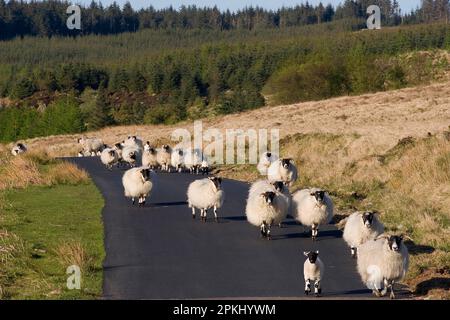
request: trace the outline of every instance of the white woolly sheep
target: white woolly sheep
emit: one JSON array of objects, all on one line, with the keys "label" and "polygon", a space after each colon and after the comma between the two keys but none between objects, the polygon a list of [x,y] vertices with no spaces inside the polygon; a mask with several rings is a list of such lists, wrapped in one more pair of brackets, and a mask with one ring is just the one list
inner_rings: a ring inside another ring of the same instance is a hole
[{"label": "white woolly sheep", "polygon": [[356,212],[350,215],[345,225],[343,234],[343,238],[350,247],[352,257],[356,258],[356,252],[357,248],[368,240],[372,240],[384,232],[384,227],[377,217],[375,212]]},{"label": "white woolly sheep", "polygon": [[257,169],[261,175],[267,175],[267,173],[268,169],[273,162],[277,160],[278,160],[278,156],[276,154],[269,152],[265,152],[260,155],[259,161],[257,165]]},{"label": "white woolly sheep", "polygon": [[188,204],[191,209],[192,207],[192,217],[195,219],[196,212],[195,211],[196,208],[200,209],[200,213],[201,221],[206,222],[207,216],[207,209],[213,208],[214,215],[215,217],[215,221],[218,222],[217,209],[221,208],[223,204],[225,197],[225,192],[221,189],[222,179],[218,177],[208,177],[208,178],[196,180],[191,183],[188,188],[187,192]]},{"label": "white woolly sheep", "polygon": [[[385,296],[389,288],[391,289],[390,298],[395,299],[394,288],[394,283],[403,279],[407,272],[409,264],[409,256],[408,251],[403,241],[403,237],[401,236],[382,234],[374,240],[370,240],[358,247],[357,256],[357,265],[358,271],[363,281],[369,289],[372,289],[374,294],[379,297]],[[384,286],[383,290],[380,289]]]},{"label": "white woolly sheep", "polygon": [[107,168],[107,169],[111,170],[113,165],[117,163],[118,159],[118,156],[116,151],[112,148],[105,148],[101,153],[100,157],[101,161]]},{"label": "white woolly sheep", "polygon": [[144,151],[142,155],[142,164],[143,166],[148,167],[154,170],[158,167],[157,155],[157,151],[152,147],[151,147],[147,149],[146,150],[144,146]]},{"label": "white woolly sheep", "polygon": [[192,149],[187,149],[186,151],[185,149],[184,163],[185,167],[191,172],[189,173],[199,173],[199,169],[204,159],[205,161],[206,159],[201,150],[197,149],[191,150]]},{"label": "white woolly sheep", "polygon": [[273,162],[269,167],[267,171],[268,179],[270,181],[283,181],[286,185],[291,186],[297,179],[297,169],[292,159],[282,158],[284,159],[279,159]]},{"label": "white woolly sheep", "polygon": [[257,181],[250,188],[246,206],[246,215],[249,223],[260,228],[260,233],[263,238],[271,239],[271,227],[274,223],[280,225],[287,215],[290,203],[290,198],[285,195],[282,191],[277,191],[277,184],[273,184],[266,181]]},{"label": "white woolly sheep", "polygon": [[140,149],[139,149],[135,146],[125,146],[122,150],[122,160],[130,165],[130,167],[134,167],[138,158],[139,152],[140,154]]},{"label": "white woolly sheep", "polygon": [[158,163],[161,167],[161,170],[170,172],[171,157],[172,151],[171,147],[168,145],[164,144],[161,148],[157,150],[157,159]]},{"label": "white woolly sheep", "polygon": [[90,138],[82,137],[78,139],[78,143],[83,147],[83,152],[86,153],[90,154],[91,156],[95,156],[98,152],[103,150],[105,145],[101,139],[95,138]]},{"label": "white woolly sheep", "polygon": [[314,292],[317,297],[322,293],[321,283],[324,273],[324,264],[318,256],[320,251],[310,252],[304,252],[304,254],[307,258],[304,264],[304,270],[305,290],[305,294],[308,295],[311,291],[311,283],[314,282]]},{"label": "white woolly sheep", "polygon": [[175,149],[171,154],[171,163],[172,167],[174,167],[176,171],[180,172],[183,170],[184,162],[184,151],[181,149]]},{"label": "white woolly sheep", "polygon": [[141,139],[136,136],[128,136],[128,138],[127,139],[123,141],[123,146],[126,147],[135,147],[142,151],[143,149],[143,143]]},{"label": "white woolly sheep", "polygon": [[334,212],[334,208],[333,201],[325,191],[317,188],[313,188],[311,189],[306,189],[300,190],[293,194],[292,199],[292,209],[294,218],[304,226],[308,226],[312,228],[312,239],[314,242],[317,238],[319,225],[328,224],[332,219]]},{"label": "white woolly sheep", "polygon": [[18,143],[16,144],[15,144],[11,151],[12,155],[16,156],[23,153],[27,152],[27,147],[22,143]]},{"label": "white woolly sheep", "polygon": [[154,189],[156,184],[156,174],[151,169],[144,167],[136,167],[138,168],[133,168],[126,171],[122,179],[124,190],[125,196],[132,199],[132,204],[135,205],[135,199],[138,198],[139,202],[139,206],[143,206],[145,203],[147,198]]}]

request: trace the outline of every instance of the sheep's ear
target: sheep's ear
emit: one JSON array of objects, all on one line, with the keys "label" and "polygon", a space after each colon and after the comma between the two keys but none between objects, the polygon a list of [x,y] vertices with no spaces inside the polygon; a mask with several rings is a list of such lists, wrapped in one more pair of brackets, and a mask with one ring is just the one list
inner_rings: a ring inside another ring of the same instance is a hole
[{"label": "sheep's ear", "polygon": [[304,253],[303,251],[304,256],[308,256],[309,252],[304,251]]}]

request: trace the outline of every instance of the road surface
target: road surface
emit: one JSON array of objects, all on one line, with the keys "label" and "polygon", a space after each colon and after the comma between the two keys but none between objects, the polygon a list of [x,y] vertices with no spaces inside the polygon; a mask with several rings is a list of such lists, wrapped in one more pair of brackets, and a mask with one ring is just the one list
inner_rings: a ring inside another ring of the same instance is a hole
[{"label": "road surface", "polygon": [[223,185],[226,195],[224,206],[219,212],[219,223],[215,223],[211,211],[207,224],[191,218],[191,211],[186,204],[186,192],[189,182],[201,177],[184,173],[158,173],[158,185],[144,207],[132,206],[131,201],[124,197],[121,179],[124,169],[115,168],[109,172],[96,157],[68,159],[88,171],[103,195],[106,203],[103,211],[106,257],[104,263],[104,275],[103,294],[105,299],[168,299],[239,298],[304,298],[304,283],[302,273],[304,260],[303,251],[318,250],[326,268],[322,285],[324,298],[370,298],[371,294],[362,283],[356,271],[356,261],[350,257],[349,249],[341,238],[342,233],[333,226],[323,227],[319,232],[319,240],[314,244],[310,237],[310,231],[290,220],[286,221],[284,228],[272,227],[273,240],[269,241],[260,238],[259,229],[249,224],[245,217],[245,205],[249,184],[225,179]]}]

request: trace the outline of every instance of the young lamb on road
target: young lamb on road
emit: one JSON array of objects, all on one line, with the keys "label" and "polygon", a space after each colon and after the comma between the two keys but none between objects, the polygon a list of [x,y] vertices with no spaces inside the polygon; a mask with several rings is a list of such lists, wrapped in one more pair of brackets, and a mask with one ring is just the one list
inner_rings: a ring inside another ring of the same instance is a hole
[{"label": "young lamb on road", "polygon": [[151,169],[144,167],[136,167],[138,168],[133,168],[126,171],[122,179],[122,181],[124,188],[124,192],[125,196],[132,199],[132,204],[135,205],[135,199],[138,198],[139,202],[139,206],[144,206],[146,199],[155,188],[156,180],[156,174]]},{"label": "young lamb on road", "polygon": [[312,239],[314,242],[317,238],[319,225],[328,224],[332,219],[334,212],[334,208],[333,201],[325,191],[317,188],[310,189],[303,189],[293,194],[292,201],[292,216],[304,226],[310,226],[312,229]]},{"label": "young lamb on road", "polygon": [[111,170],[113,165],[118,162],[118,157],[117,153],[114,149],[110,148],[105,148],[101,153],[100,157],[101,161],[107,168],[107,169]]},{"label": "young lamb on road", "polygon": [[268,179],[270,181],[283,181],[286,185],[291,186],[297,179],[297,169],[292,159],[282,158],[284,159],[279,159],[273,162],[269,167],[267,171]]},{"label": "young lamb on road", "polygon": [[307,258],[304,264],[304,270],[305,290],[305,294],[308,295],[311,291],[311,283],[314,282],[314,292],[316,296],[320,295],[322,291],[321,284],[321,280],[323,279],[324,271],[324,264],[318,256],[320,251],[310,252],[304,252],[304,254]]},{"label": "young lamb on road", "polygon": [[16,144],[15,144],[11,151],[12,155],[16,156],[23,153],[27,152],[27,147],[22,143],[18,143]]},{"label": "young lamb on road", "polygon": [[[357,265],[358,271],[363,281],[369,289],[372,289],[374,294],[379,297],[386,295],[389,287],[391,290],[390,298],[395,299],[393,284],[403,279],[407,272],[409,264],[409,256],[408,251],[403,241],[403,237],[401,236],[382,234],[374,240],[370,240],[358,247],[357,256]],[[382,285],[384,285],[384,289],[381,290]]]},{"label": "young lamb on road", "polygon": [[86,153],[90,154],[91,156],[95,156],[98,152],[103,150],[105,145],[101,139],[82,137],[78,139],[78,143],[83,147],[83,152]]},{"label": "young lamb on road", "polygon": [[260,157],[259,161],[257,165],[257,169],[261,175],[267,175],[267,173],[268,169],[273,162],[277,160],[278,160],[278,156],[273,153],[269,152],[265,152],[261,154]]},{"label": "young lamb on road", "polygon": [[358,247],[367,241],[374,239],[384,232],[384,227],[377,217],[375,212],[356,212],[350,215],[345,225],[343,234],[343,238],[350,247],[352,257],[356,258],[356,251]]},{"label": "young lamb on road", "polygon": [[161,149],[157,149],[157,159],[158,163],[161,167],[161,170],[165,171],[170,172],[171,157],[172,151],[171,147],[168,145],[164,144]]},{"label": "young lamb on road", "polygon": [[208,209],[213,208],[214,213],[216,222],[218,222],[217,209],[221,208],[223,204],[225,196],[225,192],[221,189],[222,179],[217,177],[208,177],[208,178],[196,180],[191,183],[188,188],[187,192],[188,204],[191,209],[192,207],[192,216],[195,220],[196,208],[200,209],[200,213],[201,221],[206,222],[206,215]]},{"label": "young lamb on road", "polygon": [[144,146],[144,151],[142,157],[142,164],[143,166],[151,168],[153,170],[155,170],[158,166],[157,156],[157,152],[153,147],[149,147],[147,150]]}]

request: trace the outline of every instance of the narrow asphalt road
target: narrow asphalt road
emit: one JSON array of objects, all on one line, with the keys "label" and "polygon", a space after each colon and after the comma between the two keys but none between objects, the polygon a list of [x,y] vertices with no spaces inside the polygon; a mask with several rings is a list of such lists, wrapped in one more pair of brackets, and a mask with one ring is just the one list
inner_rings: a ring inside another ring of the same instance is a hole
[{"label": "narrow asphalt road", "polygon": [[210,212],[207,223],[201,223],[199,219],[193,220],[186,202],[186,190],[190,182],[202,177],[183,173],[158,173],[158,186],[143,208],[135,207],[124,197],[121,178],[125,170],[114,168],[112,172],[107,170],[96,157],[67,159],[88,171],[105,198],[106,205],[103,210],[106,256],[104,263],[104,277],[103,294],[105,299],[161,299],[234,298],[253,297],[290,298],[303,297],[304,283],[302,273],[304,260],[303,251],[318,249],[326,267],[323,283],[323,298],[370,298],[371,294],[359,279],[354,260],[350,258],[349,250],[341,237],[342,233],[333,226],[324,227],[320,230],[318,242],[313,243],[308,230],[291,220],[286,221],[284,228],[273,227],[273,241],[262,240],[259,236],[259,229],[250,225],[245,219],[245,205],[249,184],[225,179],[223,185],[226,195],[224,207],[219,211],[220,223],[215,223]]}]

